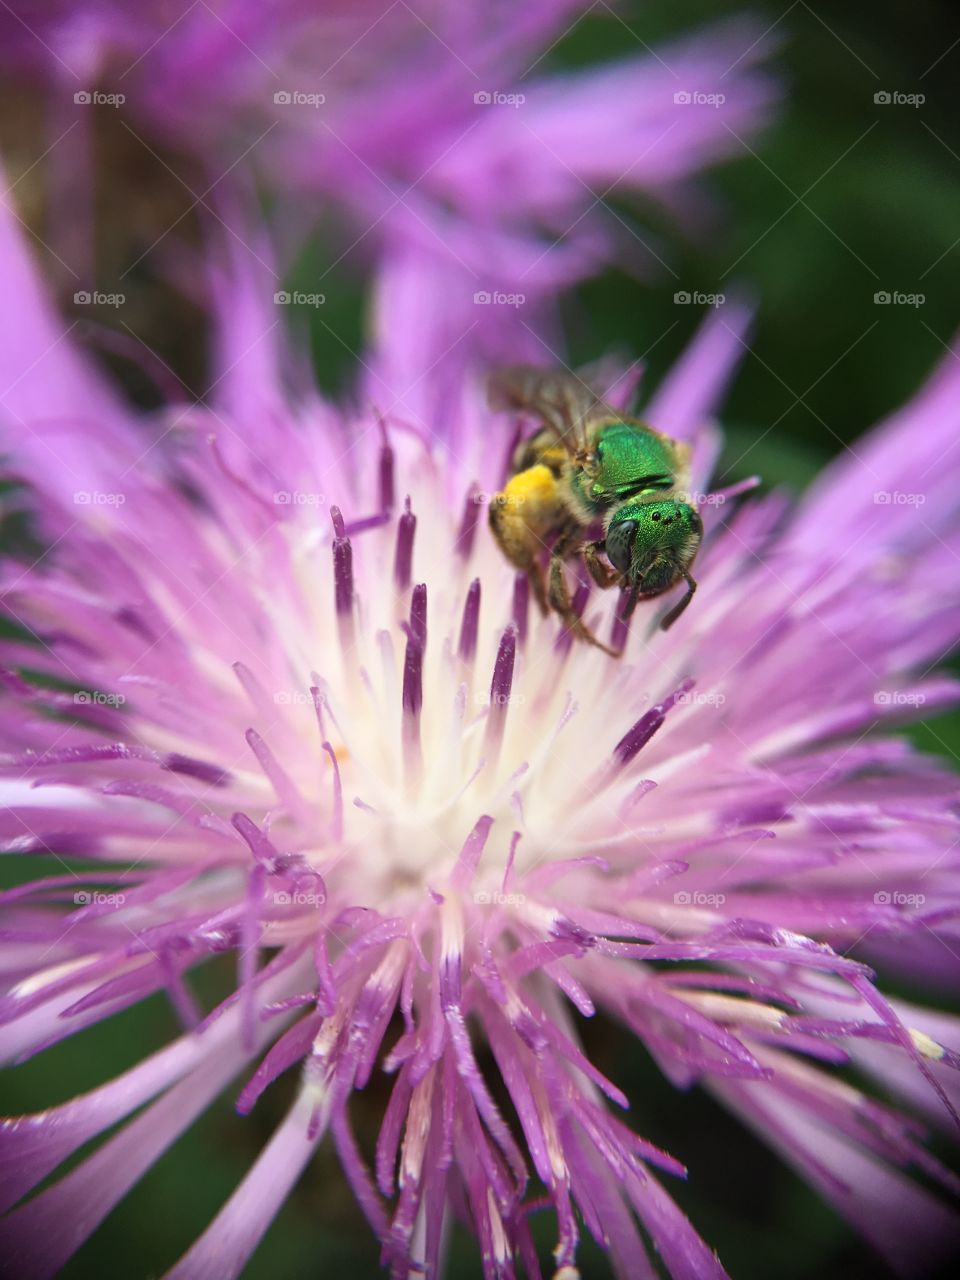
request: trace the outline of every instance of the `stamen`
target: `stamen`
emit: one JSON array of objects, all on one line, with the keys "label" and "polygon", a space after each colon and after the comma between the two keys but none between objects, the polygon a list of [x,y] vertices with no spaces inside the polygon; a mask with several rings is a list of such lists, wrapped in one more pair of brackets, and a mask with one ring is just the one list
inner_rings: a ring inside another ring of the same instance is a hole
[{"label": "stamen", "polygon": [[402,738],[404,775],[408,789],[413,788],[418,782],[422,772],[422,751],[420,737],[420,717],[423,695],[422,679],[423,653],[422,646],[411,629],[408,633],[403,674],[402,703]]},{"label": "stamen", "polygon": [[276,869],[281,857],[270,839],[246,813],[236,812],[231,816],[231,824],[248,846],[256,861],[265,865],[272,871]]},{"label": "stamen", "polygon": [[490,705],[485,735],[483,754],[491,766],[495,765],[500,751],[512,686],[516,654],[517,634],[516,628],[511,624],[505,631],[501,639],[495,664],[490,693]]},{"label": "stamen", "polygon": [[405,500],[405,509],[398,522],[394,567],[394,579],[398,590],[403,591],[409,587],[411,581],[413,548],[417,522],[416,516],[412,512],[410,499],[408,495]]},{"label": "stamen", "polygon": [[472,662],[476,652],[481,594],[480,578],[475,578],[471,583],[467,593],[462,619],[458,649],[458,655],[463,662]]},{"label": "stamen", "polygon": [[279,763],[261,735],[253,727],[245,731],[245,739],[280,801],[291,815],[302,819],[307,816],[308,810],[303,798],[288,774]]},{"label": "stamen", "polygon": [[344,520],[339,507],[333,506],[330,511],[334,529],[333,553],[335,586],[335,603],[336,611],[339,616],[349,616],[352,610],[354,591],[351,541],[346,537]]},{"label": "stamen", "polygon": [[342,513],[338,507],[334,506],[330,508],[334,529],[333,552],[335,595],[335,604],[341,647],[345,654],[353,645],[353,611],[354,589],[352,550],[350,541],[346,534]]},{"label": "stamen", "polygon": [[420,646],[421,652],[425,652],[427,641],[427,589],[425,584],[421,583],[414,587],[412,595],[409,625],[410,633]]},{"label": "stamen", "polygon": [[464,560],[469,559],[472,550],[480,509],[480,490],[474,482],[470,487],[466,496],[463,515],[455,546],[455,553]]},{"label": "stamen", "polygon": [[331,834],[335,843],[339,843],[343,836],[343,805],[342,782],[335,750],[329,741],[324,741],[322,747],[329,757],[333,768],[333,817],[331,827]]},{"label": "stamen", "polygon": [[379,487],[380,507],[381,513],[388,513],[392,510],[395,500],[394,475],[394,454],[392,448],[386,441],[385,428],[381,420],[381,429],[384,434],[384,442],[380,450],[379,463]]},{"label": "stamen", "polygon": [[675,705],[679,698],[693,687],[694,681],[687,678],[661,703],[646,711],[617,744],[613,752],[616,763],[623,766],[630,762],[650,740],[663,724],[669,710]]},{"label": "stamen", "polygon": [[229,772],[214,764],[189,757],[176,753],[170,753],[165,758],[163,762],[164,767],[169,771],[193,777],[212,786],[224,786],[230,781],[232,776]]},{"label": "stamen", "polygon": [[484,850],[494,819],[488,815],[482,815],[474,825],[463,846],[451,877],[451,885],[456,889],[462,891],[469,888]]}]

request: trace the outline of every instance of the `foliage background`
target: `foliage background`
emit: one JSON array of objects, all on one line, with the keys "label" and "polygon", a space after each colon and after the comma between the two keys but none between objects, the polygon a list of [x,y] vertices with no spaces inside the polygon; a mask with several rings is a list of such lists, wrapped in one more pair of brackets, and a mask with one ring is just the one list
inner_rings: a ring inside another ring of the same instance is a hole
[{"label": "foliage background", "polygon": [[[662,211],[609,197],[619,217],[653,243],[667,264],[644,279],[612,269],[567,300],[565,316],[572,362],[585,362],[613,348],[646,355],[653,383],[681,351],[700,317],[695,307],[674,305],[675,291],[748,292],[758,306],[753,338],[728,403],[725,481],[760,472],[766,484],[800,489],[828,459],[908,397],[943,353],[960,322],[960,129],[956,88],[960,66],[960,13],[946,0],[808,3],[766,0],[751,10],[782,44],[774,59],[785,77],[786,97],[779,119],[763,137],[708,179],[722,214],[699,241],[680,232]],[[884,1270],[833,1212],[703,1094],[677,1095],[632,1041],[601,1020],[584,1030],[595,1059],[636,1101],[632,1123],[691,1167],[691,1182],[669,1188],[737,1280],[876,1277]],[[233,1089],[156,1166],[62,1273],[108,1280],[160,1274],[203,1229],[263,1145],[287,1107],[292,1081],[275,1085],[245,1122],[232,1115]],[[376,1249],[326,1147],[278,1217],[248,1269],[253,1280],[348,1273],[356,1280],[378,1277]],[[71,1096],[132,1065],[178,1029],[159,996],[5,1075],[2,1111],[36,1109]],[[98,261],[104,282],[133,233],[145,242],[174,218],[185,195],[167,182],[160,168],[118,132],[99,139]],[[652,0],[611,9],[599,2],[549,55],[553,66],[575,66],[678,36],[739,7],[705,0]],[[131,278],[126,319],[191,388],[203,389],[200,314],[174,296],[146,261]],[[348,258],[327,277],[324,322],[310,337],[319,379],[330,390],[344,385],[363,332],[364,261]],[[3,88],[0,140],[10,168],[38,153],[39,105],[26,85]],[[921,747],[960,762],[960,717],[954,713],[909,730]],[[323,222],[289,285],[310,291],[325,259]],[[127,360],[106,356],[133,396],[149,405],[153,392]],[[469,1280],[480,1274],[468,1241],[456,1235],[450,1275]],[[217,962],[203,976],[204,997],[228,991],[233,973]],[[923,306],[877,306],[873,294],[881,290],[924,294]],[[874,103],[880,90],[925,94],[921,107]],[[585,1280],[609,1274],[598,1252],[588,1246],[582,1259]],[[51,193],[26,186],[39,210]],[[379,1108],[387,1095],[382,1085],[371,1084]],[[359,1131],[374,1133],[358,1107]]]}]

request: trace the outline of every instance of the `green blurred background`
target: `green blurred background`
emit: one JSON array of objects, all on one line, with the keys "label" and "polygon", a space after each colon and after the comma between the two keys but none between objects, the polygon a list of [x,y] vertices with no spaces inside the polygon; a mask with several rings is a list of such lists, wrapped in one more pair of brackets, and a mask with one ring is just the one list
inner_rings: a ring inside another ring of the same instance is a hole
[{"label": "green blurred background", "polygon": [[[758,471],[766,482],[800,489],[836,451],[906,399],[943,354],[960,320],[960,14],[953,3],[836,0],[816,7],[798,1],[750,6],[781,46],[773,59],[787,90],[779,118],[768,132],[706,180],[723,205],[723,216],[700,242],[684,237],[657,207],[612,200],[619,216],[646,238],[652,230],[669,269],[643,282],[612,269],[567,299],[565,314],[571,359],[583,363],[611,349],[647,354],[653,382],[681,352],[703,312],[672,302],[676,290],[732,293],[738,285],[758,304],[753,340],[728,402],[725,481]],[[636,1101],[632,1121],[642,1133],[690,1165],[692,1181],[669,1188],[737,1280],[874,1277],[886,1273],[829,1208],[702,1094],[677,1095],[628,1038],[600,1020],[583,1030],[595,1059]],[[284,1077],[242,1123],[232,1113],[233,1088],[159,1163],[62,1273],[121,1280],[162,1273],[205,1226],[264,1144],[289,1102],[294,1081]],[[379,1277],[376,1248],[326,1145],[280,1214],[247,1271],[254,1278],[349,1274],[356,1280]],[[136,1062],[178,1029],[160,997],[6,1074],[2,1110],[26,1111],[65,1099]],[[611,11],[600,4],[551,52],[546,65],[575,66],[676,37],[740,7],[697,0],[656,0]],[[171,298],[145,265],[134,277],[126,316],[190,386],[203,387],[201,317]],[[363,274],[347,259],[326,281],[325,323],[346,337],[343,347],[318,329],[313,344],[319,379],[331,390],[345,384],[363,329]],[[161,175],[143,171],[144,155],[118,138],[107,158],[121,189],[163,190]],[[910,730],[922,748],[960,759],[960,718],[954,714]],[[16,89],[17,124],[3,144],[15,151],[39,117],[29,94]],[[468,1241],[456,1236],[450,1275],[470,1280],[481,1275]],[[233,967],[225,960],[212,963],[201,983],[210,1000],[231,988]],[[922,306],[877,306],[873,294],[882,290],[925,295]],[[304,255],[290,286],[309,290],[322,246]],[[922,107],[874,103],[879,91],[925,94]],[[584,1247],[584,1280],[609,1274],[597,1250]],[[180,197],[170,193],[171,206],[155,198],[147,215],[165,226]],[[127,361],[115,365],[135,396],[150,398]],[[361,1135],[373,1133],[362,1105],[356,1108]],[[386,1099],[383,1083],[373,1083],[376,1107]]]}]

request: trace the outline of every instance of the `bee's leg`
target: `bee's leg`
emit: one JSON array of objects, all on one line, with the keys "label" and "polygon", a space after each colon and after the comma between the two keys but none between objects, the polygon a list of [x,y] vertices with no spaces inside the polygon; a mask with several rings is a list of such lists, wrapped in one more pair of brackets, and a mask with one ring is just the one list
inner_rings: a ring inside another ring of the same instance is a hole
[{"label": "bee's leg", "polygon": [[582,550],[584,562],[588,571],[596,584],[602,589],[607,589],[615,584],[622,584],[623,580],[622,575],[608,563],[600,559],[600,553],[604,547],[604,542],[602,540],[585,543]]},{"label": "bee's leg", "polygon": [[660,625],[662,631],[669,629],[685,610],[689,604],[697,588],[697,584],[688,571],[683,571],[683,576],[687,583],[687,592],[678,603],[664,618]]},{"label": "bee's leg", "polygon": [[550,604],[560,617],[564,625],[575,637],[599,648],[612,657],[619,657],[620,653],[601,642],[587,626],[574,610],[563,562],[574,546],[578,531],[574,529],[570,535],[562,535],[555,546],[550,561],[549,584],[549,598]]}]

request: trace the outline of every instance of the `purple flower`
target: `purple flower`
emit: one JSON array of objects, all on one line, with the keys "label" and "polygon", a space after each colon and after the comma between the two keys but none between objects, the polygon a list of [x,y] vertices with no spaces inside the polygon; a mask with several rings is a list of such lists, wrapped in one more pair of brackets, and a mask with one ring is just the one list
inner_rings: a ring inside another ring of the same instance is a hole
[{"label": "purple flower", "polygon": [[[607,14],[622,35],[626,57],[570,74],[548,70],[547,55],[592,7],[583,0],[537,0],[532,4],[462,4],[358,3],[311,6],[292,0],[267,5],[240,0],[214,7],[191,0],[131,6],[119,3],[0,5],[0,57],[13,72],[42,79],[51,122],[50,157],[75,222],[88,197],[94,163],[90,134],[99,115],[115,112],[146,151],[164,150],[165,175],[188,190],[194,204],[221,219],[256,253],[242,225],[235,224],[234,198],[255,173],[270,190],[286,193],[281,219],[294,244],[330,206],[346,215],[335,259],[400,245],[418,256],[429,280],[436,258],[471,307],[474,294],[518,296],[532,309],[545,292],[589,274],[606,261],[646,272],[662,267],[663,245],[603,203],[606,196],[644,193],[687,229],[703,226],[711,207],[686,189],[701,168],[743,151],[744,143],[769,117],[778,93],[773,77],[756,67],[769,46],[753,23],[736,19],[654,51],[618,17]],[[504,329],[503,307],[498,317],[472,313],[483,327]],[[87,268],[62,247],[68,265],[84,278]]]},{"label": "purple flower", "polygon": [[[778,1150],[906,1274],[947,1247],[957,1219],[914,1173],[956,1191],[958,1182],[926,1149],[918,1120],[949,1125],[957,1104],[957,1020],[885,995],[871,968],[957,979],[957,780],[895,734],[900,720],[956,699],[957,685],[932,670],[956,637],[960,530],[955,496],[960,364],[953,354],[912,403],[833,466],[796,508],[779,494],[745,503],[708,487],[718,439],[709,419],[743,344],[743,315],[721,309],[643,410],[660,429],[691,440],[707,530],[695,602],[669,634],[657,630],[658,604],[639,609],[625,638],[611,597],[581,586],[577,598],[590,624],[627,641],[618,663],[539,617],[487,532],[483,499],[499,486],[516,424],[487,410],[479,378],[447,389],[443,418],[410,410],[440,295],[383,291],[368,381],[391,397],[377,413],[284,394],[269,281],[221,268],[212,277],[220,331],[215,395],[138,421],[63,335],[7,218],[0,227],[7,296],[0,350],[5,452],[46,547],[34,562],[6,566],[2,599],[22,638],[4,641],[2,832],[12,858],[36,861],[38,878],[4,895],[3,1057],[18,1063],[159,990],[184,1022],[182,1036],[93,1092],[3,1126],[1,1247],[19,1277],[52,1275],[159,1156],[226,1087],[244,1116],[284,1071],[300,1080],[293,1108],[209,1228],[169,1275],[235,1277],[321,1141],[333,1144],[394,1277],[442,1274],[446,1224],[460,1218],[475,1233],[487,1277],[540,1276],[529,1217],[552,1215],[556,1280],[574,1280],[580,1233],[593,1235],[625,1278],[650,1273],[641,1229],[673,1277],[721,1277],[723,1267],[664,1189],[684,1168],[641,1136],[645,1110],[589,1062],[579,1028],[598,1008],[617,1019],[680,1089],[699,1082]],[[356,1096],[376,1071],[394,1080],[370,1168],[353,1133]],[[236,955],[236,991],[214,1009],[198,1001],[195,971],[223,951]],[[103,1146],[29,1199],[24,1197],[80,1147],[112,1129]]]}]

